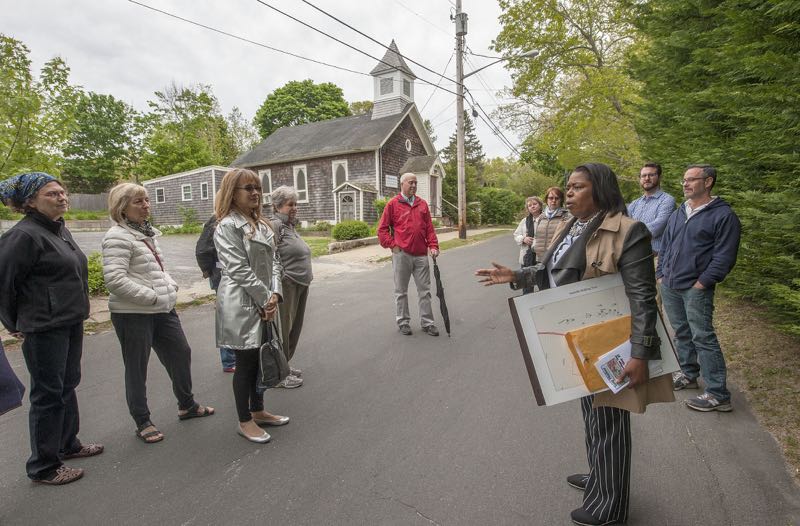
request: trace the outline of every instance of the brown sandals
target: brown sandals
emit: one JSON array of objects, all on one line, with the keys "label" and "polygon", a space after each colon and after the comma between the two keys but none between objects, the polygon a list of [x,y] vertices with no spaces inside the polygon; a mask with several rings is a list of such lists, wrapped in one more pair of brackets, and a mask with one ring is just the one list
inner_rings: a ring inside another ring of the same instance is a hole
[{"label": "brown sandals", "polygon": [[101,444],[91,443],[89,444],[85,444],[78,450],[74,452],[62,455],[62,459],[67,459],[82,458],[89,457],[101,454],[104,450],[104,446]]},{"label": "brown sandals", "polygon": [[34,482],[47,485],[62,485],[70,483],[82,478],[84,474],[84,470],[79,468],[72,468],[65,465],[62,465],[49,477],[42,479],[34,480]]}]

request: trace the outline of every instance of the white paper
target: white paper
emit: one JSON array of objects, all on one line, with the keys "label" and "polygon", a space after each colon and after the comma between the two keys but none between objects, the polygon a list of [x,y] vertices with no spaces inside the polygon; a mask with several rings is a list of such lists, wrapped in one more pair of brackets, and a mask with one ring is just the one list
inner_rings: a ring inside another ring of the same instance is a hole
[{"label": "white paper", "polygon": [[[519,317],[520,327],[525,343],[522,348],[531,361],[545,405],[549,406],[579,398],[591,394],[586,387],[564,336],[567,331],[613,319],[630,314],[630,308],[620,274],[616,273],[598,278],[579,282],[512,298],[513,308]],[[680,370],[675,353],[660,316],[656,331],[661,340],[661,360],[653,360],[649,362],[651,378]]]},{"label": "white paper", "polygon": [[616,378],[620,376],[631,355],[631,341],[627,341],[617,347],[599,357],[595,365],[602,378],[611,391],[615,394],[625,388],[629,383],[628,377],[621,383],[616,382]]}]

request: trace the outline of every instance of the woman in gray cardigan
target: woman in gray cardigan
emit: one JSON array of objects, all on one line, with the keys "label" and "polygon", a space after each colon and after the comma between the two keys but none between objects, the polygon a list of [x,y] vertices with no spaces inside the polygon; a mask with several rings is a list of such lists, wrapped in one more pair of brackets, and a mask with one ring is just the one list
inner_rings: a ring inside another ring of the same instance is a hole
[{"label": "woman in gray cardigan", "polygon": [[[279,315],[284,353],[288,361],[292,360],[302,330],[310,283],[313,278],[310,247],[300,236],[295,229],[298,197],[295,189],[287,186],[281,186],[272,191],[271,197],[274,212],[271,224],[277,238],[277,247],[283,269],[282,287],[283,301],[279,306]],[[291,374],[278,385],[278,387],[291,388],[302,386],[301,370],[290,365]]]},{"label": "woman in gray cardigan", "polygon": [[239,423],[236,432],[251,442],[267,443],[271,436],[257,426],[262,425],[279,426],[289,422],[289,417],[274,415],[264,410],[263,392],[257,388],[259,372],[259,349],[263,341],[264,321],[271,321],[277,313],[279,303],[282,299],[281,277],[282,271],[275,244],[274,233],[261,214],[262,190],[258,176],[252,171],[244,169],[233,169],[224,176],[216,197],[215,211],[219,222],[214,235],[215,246],[222,269],[222,277],[217,292],[216,315],[216,330],[217,346],[233,349],[236,356],[236,365],[233,380],[233,388]]}]

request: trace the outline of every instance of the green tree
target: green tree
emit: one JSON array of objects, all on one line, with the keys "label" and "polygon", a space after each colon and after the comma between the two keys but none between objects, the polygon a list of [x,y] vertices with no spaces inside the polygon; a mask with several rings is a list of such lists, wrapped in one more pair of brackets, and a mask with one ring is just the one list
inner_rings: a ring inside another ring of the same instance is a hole
[{"label": "green tree", "polygon": [[430,138],[432,143],[436,143],[437,137],[435,134],[435,130],[430,120],[428,119],[424,119],[423,123],[424,127]]},{"label": "green tree", "polygon": [[787,328],[800,334],[800,235],[800,205],[797,198],[800,187],[800,157],[796,148],[800,132],[800,11],[796,2],[776,0],[651,0],[643,4],[633,3],[639,30],[646,36],[630,53],[631,75],[644,86],[637,121],[644,154],[662,163],[670,177],[666,181],[668,189],[677,190],[677,180],[690,162],[708,162],[718,167],[719,177],[714,193],[731,201],[743,224],[743,236],[736,267],[724,285],[731,292],[769,305],[786,323]]},{"label": "green tree", "polygon": [[59,176],[62,164],[61,149],[74,128],[75,106],[81,89],[69,84],[69,69],[61,58],[54,58],[45,63],[38,80],[32,75],[28,48],[20,41],[0,34],[0,177],[4,178],[26,170],[42,170]]},{"label": "green tree", "polygon": [[368,100],[362,101],[355,101],[350,103],[349,106],[350,113],[353,115],[359,115],[368,113],[372,111],[375,102]]},{"label": "green tree", "polygon": [[[465,135],[464,145],[465,149],[465,191],[467,203],[477,201],[477,191],[484,185],[481,177],[485,156],[480,142],[475,131],[472,121],[466,112],[464,125]],[[443,204],[444,211],[453,218],[457,217],[457,206],[458,202],[457,193],[457,138],[455,132],[450,138],[448,146],[439,152],[443,160],[446,176],[443,180],[442,198],[453,205]],[[468,221],[471,225],[480,223],[480,216],[468,213]]]},{"label": "green tree", "polygon": [[144,180],[211,164],[228,165],[238,154],[237,146],[228,128],[228,124],[220,112],[219,105],[209,86],[201,85],[192,88],[180,87],[173,84],[164,90],[155,92],[156,100],[148,102],[152,110],[150,114],[151,131],[144,141],[143,150],[138,170]]},{"label": "green tree", "polygon": [[559,178],[545,175],[529,165],[512,159],[504,159],[498,157],[487,161],[484,168],[483,179],[486,185],[491,187],[508,189],[520,196],[539,196],[543,198],[547,188],[560,185]]},{"label": "green tree", "polygon": [[624,6],[619,0],[578,0],[571,2],[558,2],[551,0],[500,0],[502,31],[493,44],[496,50],[509,55],[516,55],[532,49],[540,51],[536,58],[511,60],[508,67],[513,71],[514,82],[511,93],[519,102],[499,108],[498,114],[505,123],[526,137],[527,159],[542,160],[541,152],[554,152],[559,167],[572,167],[588,160],[606,162],[615,168],[619,174],[631,176],[640,163],[639,144],[633,120],[633,107],[638,95],[638,85],[631,80],[624,68],[625,53],[637,34]]},{"label": "green tree", "polygon": [[63,150],[64,158],[64,178],[73,192],[98,193],[105,191],[119,179],[129,178],[130,172],[129,159],[133,142],[135,110],[126,103],[111,96],[90,92],[82,95],[77,106],[76,125]]},{"label": "green tree", "polygon": [[228,130],[235,145],[238,156],[250,150],[258,144],[261,140],[257,131],[251,123],[245,119],[238,107],[234,107],[226,118]]},{"label": "green tree", "polygon": [[[465,110],[464,115],[464,140],[465,164],[473,166],[478,174],[482,171],[485,155],[482,146],[475,130],[474,123]],[[440,152],[443,162],[455,165],[457,154],[457,131],[451,135],[448,145]]]},{"label": "green tree", "polygon": [[341,88],[332,83],[315,84],[311,79],[301,81],[291,81],[269,94],[257,112],[254,121],[262,138],[266,138],[279,128],[331,119],[351,115],[350,108],[344,98]]}]

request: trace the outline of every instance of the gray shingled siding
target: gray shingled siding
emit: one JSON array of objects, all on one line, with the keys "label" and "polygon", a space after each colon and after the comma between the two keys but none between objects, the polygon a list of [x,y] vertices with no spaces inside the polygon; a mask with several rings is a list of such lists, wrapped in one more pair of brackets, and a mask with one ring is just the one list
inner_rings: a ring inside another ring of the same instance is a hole
[{"label": "gray shingled siding", "polygon": [[[399,193],[399,183],[400,169],[411,156],[418,156],[427,155],[424,145],[415,128],[411,120],[410,116],[407,116],[388,140],[381,149],[382,174],[381,189],[382,193],[386,196],[392,196]],[[389,188],[385,186],[385,175],[394,175],[398,177],[398,188]],[[410,139],[412,147],[410,152],[406,150],[405,143],[406,139]]]},{"label": "gray shingled siding", "polygon": [[[214,187],[212,177],[214,170],[206,170],[201,172],[192,173],[162,181],[146,181],[142,183],[148,191],[151,202],[151,214],[153,223],[159,225],[181,225],[184,219],[180,212],[180,208],[188,208],[196,210],[196,219],[203,224],[213,213],[213,197]],[[182,201],[182,185],[191,185],[192,191],[192,201]],[[201,199],[201,186],[203,182],[208,183],[208,199]],[[157,191],[160,187],[164,189],[165,203],[157,203]],[[224,174],[221,170],[217,170],[217,184],[219,184]]]},{"label": "gray shingled siding", "polygon": [[[294,186],[294,166],[306,165],[308,173],[308,203],[298,203],[298,220],[313,223],[317,221],[326,221],[333,222],[335,217],[333,194],[333,184],[332,165],[333,161],[346,160],[348,169],[348,180],[375,185],[375,156],[374,152],[359,153],[305,160],[306,161],[261,166],[253,169],[257,172],[264,169],[271,169],[273,189],[283,185]],[[265,214],[271,214],[271,207],[265,207]]]}]

